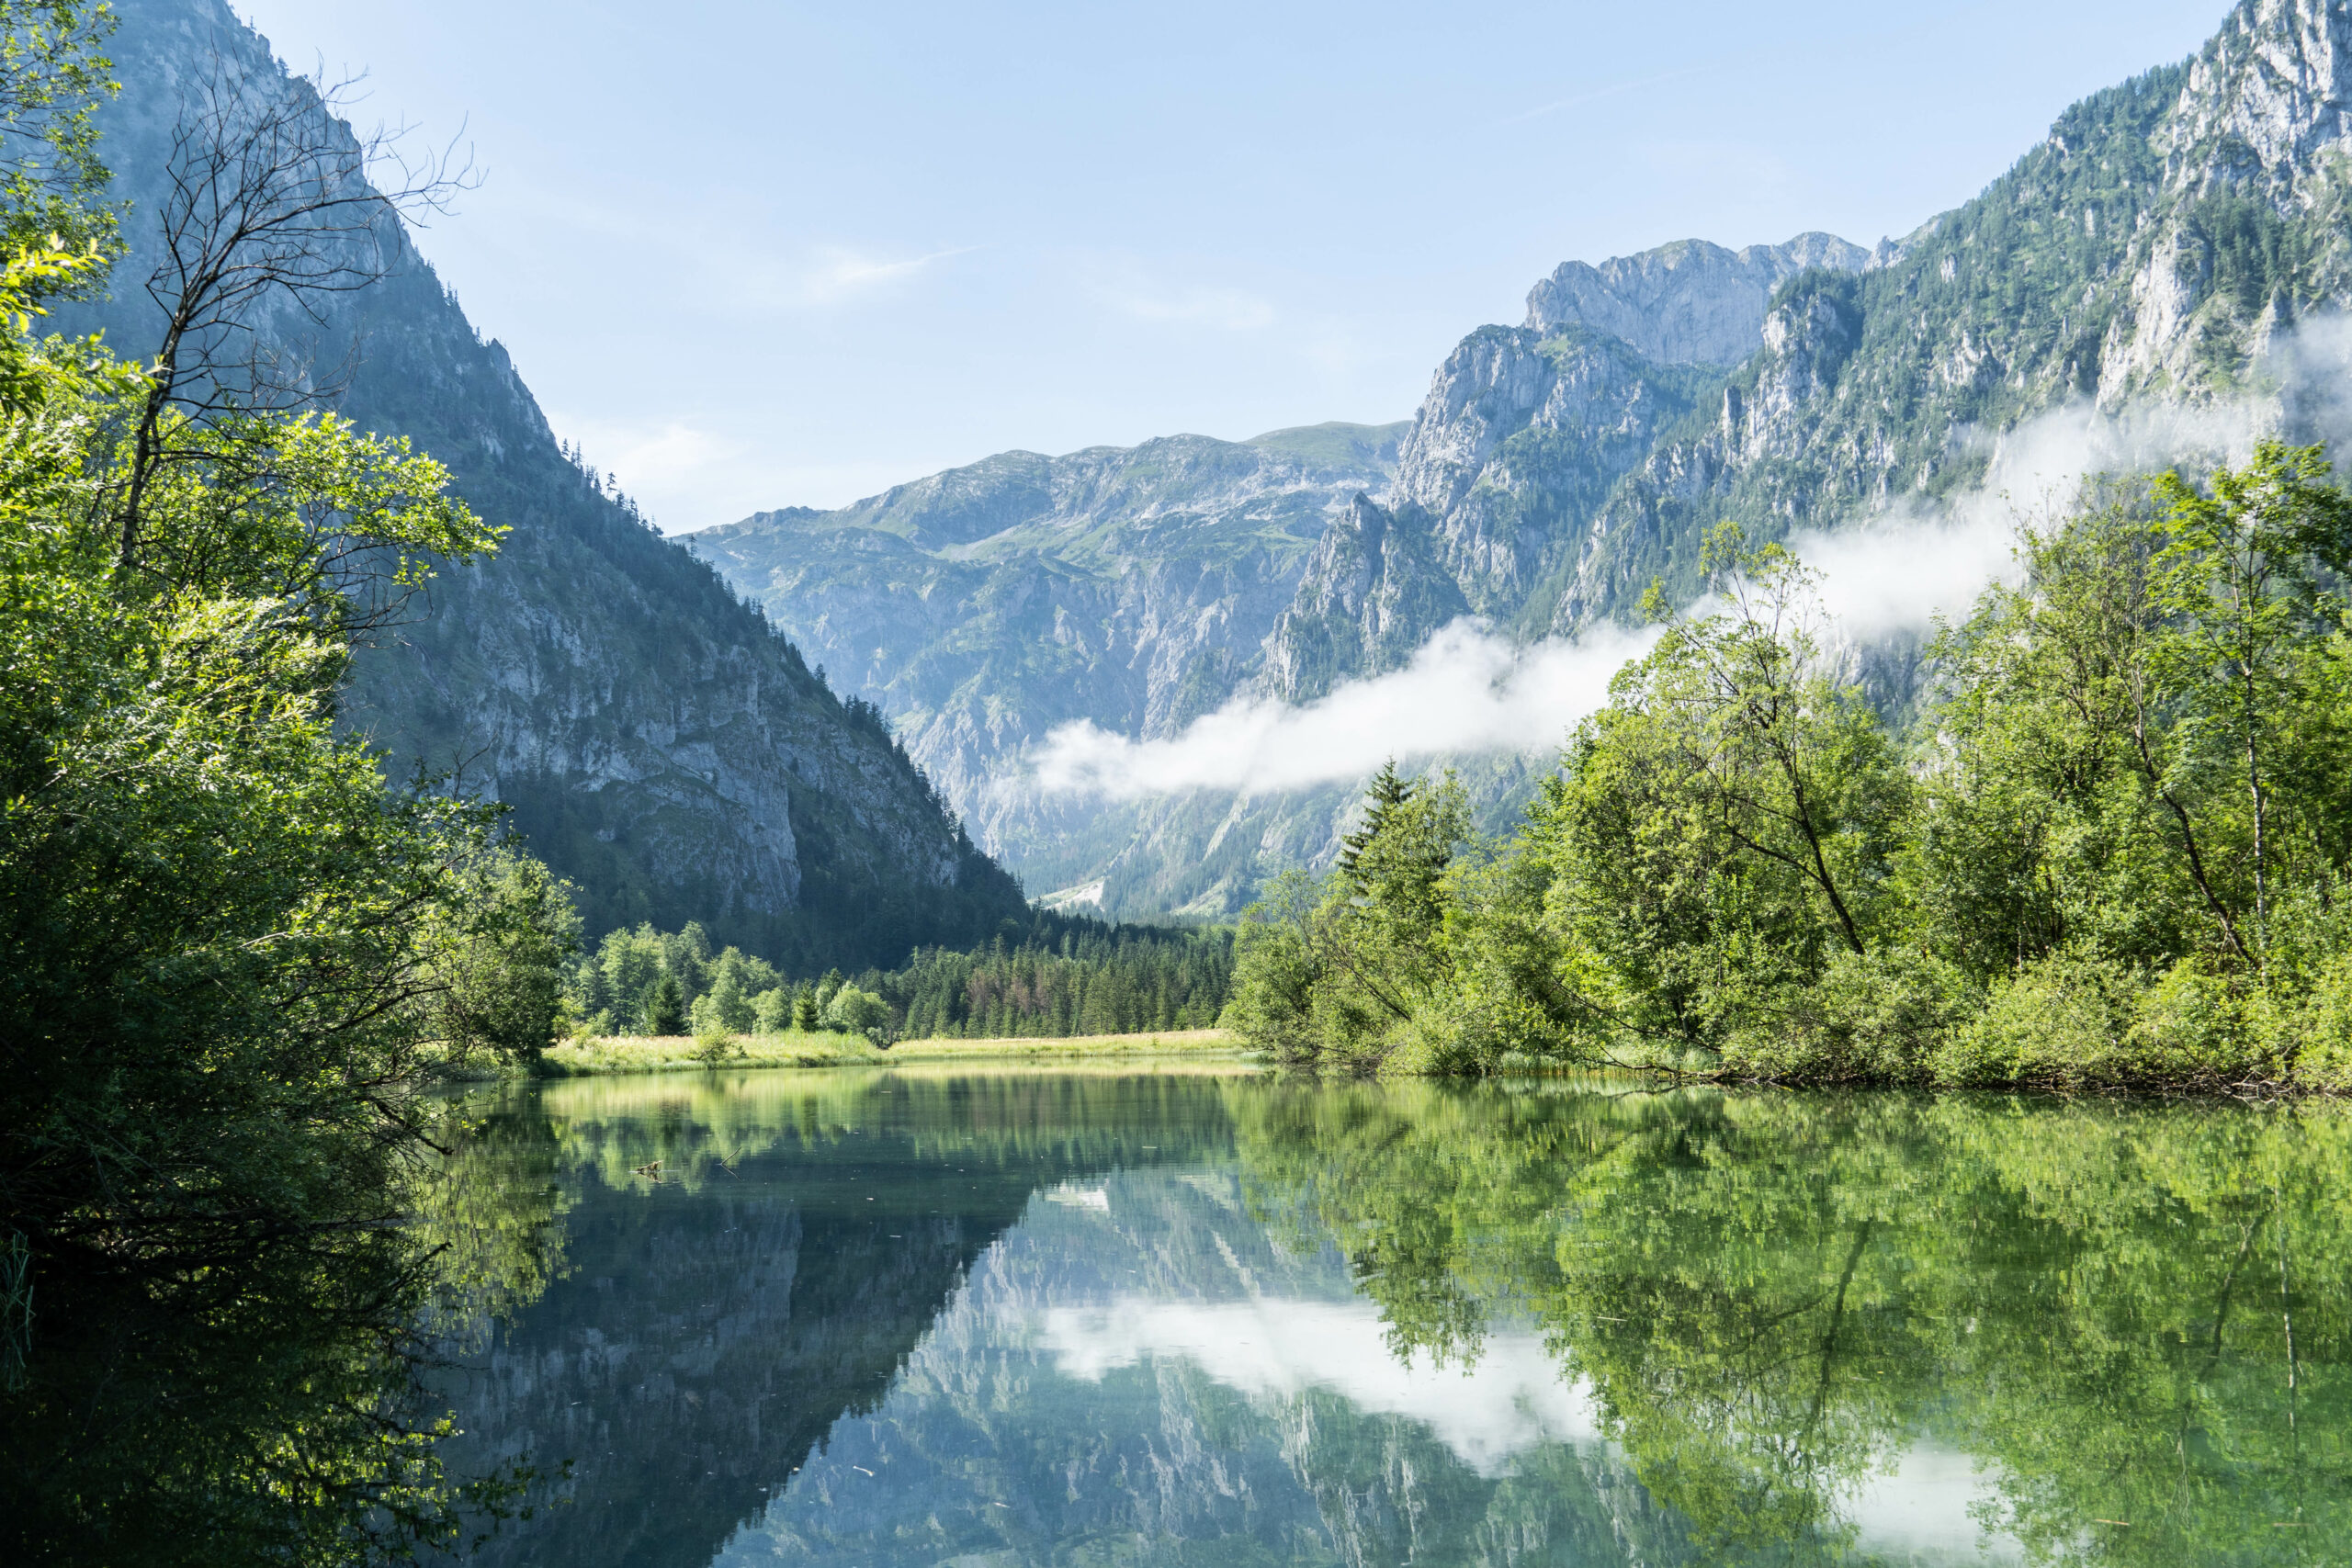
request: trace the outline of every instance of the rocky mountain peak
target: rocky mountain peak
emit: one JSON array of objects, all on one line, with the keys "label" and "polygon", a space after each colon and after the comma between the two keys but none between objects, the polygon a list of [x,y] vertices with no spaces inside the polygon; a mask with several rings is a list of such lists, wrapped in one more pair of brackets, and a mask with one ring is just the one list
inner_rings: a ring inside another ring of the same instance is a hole
[{"label": "rocky mountain peak", "polygon": [[1617,336],[1650,359],[1667,364],[1738,365],[1758,349],[1768,302],[1780,284],[1797,273],[1815,266],[1859,272],[1871,263],[1872,253],[1831,234],[1808,231],[1780,245],[1751,245],[1736,252],[1702,240],[1685,240],[1593,265],[1570,260],[1533,288],[1528,298],[1527,327],[1549,334],[1573,323]]},{"label": "rocky mountain peak", "polygon": [[2163,139],[2169,184],[2259,184],[2277,199],[2297,192],[2306,206],[2312,196],[2299,191],[2303,176],[2320,169],[2328,155],[2352,146],[2352,8],[2342,0],[2245,0],[2189,65],[2178,105]]}]

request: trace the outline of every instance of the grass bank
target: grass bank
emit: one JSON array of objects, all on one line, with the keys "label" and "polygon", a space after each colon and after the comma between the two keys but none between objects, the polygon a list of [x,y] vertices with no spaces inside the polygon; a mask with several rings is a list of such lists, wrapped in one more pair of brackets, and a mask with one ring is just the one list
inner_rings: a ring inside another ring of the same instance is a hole
[{"label": "grass bank", "polygon": [[886,1054],[892,1062],[975,1059],[1091,1058],[1140,1055],[1231,1055],[1245,1049],[1235,1032],[1219,1028],[1065,1037],[1012,1037],[979,1039],[941,1038],[902,1041]]},{"label": "grass bank", "polygon": [[926,1063],[1017,1061],[1068,1063],[1171,1055],[1202,1056],[1236,1054],[1241,1044],[1229,1030],[1196,1030],[1058,1038],[937,1039],[901,1042],[885,1052],[854,1036],[823,1032],[731,1036],[723,1049],[714,1050],[688,1036],[605,1037],[567,1041],[550,1047],[543,1055],[545,1076],[562,1077],[713,1068],[827,1067]]}]

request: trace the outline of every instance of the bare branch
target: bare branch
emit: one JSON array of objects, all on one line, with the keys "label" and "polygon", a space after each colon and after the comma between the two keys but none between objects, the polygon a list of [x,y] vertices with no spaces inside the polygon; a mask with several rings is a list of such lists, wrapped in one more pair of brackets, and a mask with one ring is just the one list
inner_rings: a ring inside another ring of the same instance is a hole
[{"label": "bare branch", "polygon": [[[166,319],[133,441],[133,458],[122,505],[118,559],[125,570],[138,563],[143,501],[162,463],[201,453],[200,434],[210,421],[236,413],[288,412],[333,400],[358,360],[359,338],[354,331],[337,364],[322,376],[313,355],[345,321],[334,301],[375,285],[393,270],[406,250],[405,227],[448,211],[457,197],[480,184],[471,160],[449,146],[413,152],[411,127],[384,127],[357,135],[339,112],[356,100],[357,78],[332,82],[288,75],[275,65],[231,62],[215,51],[209,74],[185,97],[167,164],[168,193],[160,210],[162,254],[145,286]],[[195,452],[185,452],[164,435],[175,412],[199,436]]]}]

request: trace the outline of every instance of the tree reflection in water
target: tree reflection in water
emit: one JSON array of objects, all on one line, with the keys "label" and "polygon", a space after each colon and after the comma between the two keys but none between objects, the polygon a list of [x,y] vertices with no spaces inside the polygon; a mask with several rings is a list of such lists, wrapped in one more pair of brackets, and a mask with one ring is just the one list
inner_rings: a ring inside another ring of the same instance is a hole
[{"label": "tree reflection in water", "polygon": [[1416,1088],[1274,1089],[1233,1097],[1242,1165],[1257,1205],[1300,1246],[1330,1237],[1386,1322],[1394,1348],[1472,1359],[1498,1320],[1539,1331],[1647,1493],[1688,1521],[1697,1556],[1834,1558],[1857,1537],[1852,1501],[1910,1450],[1968,1454],[1987,1474],[1980,1516],[2034,1559],[2158,1563],[2320,1561],[2352,1535],[2352,1393],[2346,1377],[2347,1286],[2352,1286],[2352,1116],[2332,1103],[2266,1107],[1888,1095],[1620,1094],[1569,1087],[1513,1093]]},{"label": "tree reflection in water", "polygon": [[[953,1069],[588,1080],[476,1096],[473,1131],[403,1226],[240,1245],[166,1270],[45,1273],[37,1349],[0,1431],[0,1556],[10,1562],[327,1562],[444,1529],[454,1507],[486,1563],[1395,1562],[2318,1562],[2351,1534],[2346,1113],[2334,1107],[1641,1091],[1558,1082],[1506,1089]],[[460,1433],[428,1443],[446,1410]]]},{"label": "tree reflection in water", "polygon": [[499,1310],[508,1310],[542,1288],[558,1240],[550,1182],[506,1179],[552,1154],[509,1124],[458,1139],[453,1172],[419,1161],[409,1191],[413,1213],[288,1234],[208,1233],[109,1237],[36,1261],[29,1320],[17,1323],[22,1356],[0,1382],[0,1562],[133,1567],[259,1563],[344,1563],[460,1540],[468,1522],[513,1513],[533,1474],[522,1464],[449,1482],[435,1447],[449,1429],[449,1406],[428,1381]]}]

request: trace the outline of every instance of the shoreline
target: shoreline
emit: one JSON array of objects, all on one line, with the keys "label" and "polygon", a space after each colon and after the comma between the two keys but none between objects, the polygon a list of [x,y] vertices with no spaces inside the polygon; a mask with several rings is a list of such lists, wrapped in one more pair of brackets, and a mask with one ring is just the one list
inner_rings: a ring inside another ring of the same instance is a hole
[{"label": "shoreline", "polygon": [[882,1049],[854,1036],[827,1033],[731,1036],[725,1049],[714,1052],[690,1036],[602,1037],[560,1043],[547,1049],[535,1074],[518,1070],[440,1074],[446,1082],[489,1081],[515,1077],[559,1078],[661,1072],[797,1069],[1047,1060],[1073,1065],[1102,1061],[1137,1062],[1151,1058],[1254,1060],[1254,1055],[1231,1031],[1210,1029],[1086,1036],[908,1040]]}]

